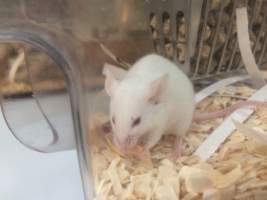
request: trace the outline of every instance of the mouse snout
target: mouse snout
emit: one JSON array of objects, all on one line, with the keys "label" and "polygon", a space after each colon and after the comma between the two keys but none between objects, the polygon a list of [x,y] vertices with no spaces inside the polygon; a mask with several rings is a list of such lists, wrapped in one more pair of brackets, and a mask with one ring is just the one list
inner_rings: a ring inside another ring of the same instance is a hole
[{"label": "mouse snout", "polygon": [[130,136],[128,136],[122,139],[114,138],[115,140],[114,142],[117,147],[121,152],[125,153],[135,147],[137,142],[135,141],[137,141],[134,137]]},{"label": "mouse snout", "polygon": [[126,152],[127,148],[126,147],[125,140],[122,140],[116,137],[114,137],[114,143],[118,149],[122,152]]},{"label": "mouse snout", "polygon": [[130,135],[128,136],[127,136],[124,142],[124,148],[127,150],[129,150],[133,148],[137,145],[137,140],[138,142],[137,137],[135,137],[131,135]]}]

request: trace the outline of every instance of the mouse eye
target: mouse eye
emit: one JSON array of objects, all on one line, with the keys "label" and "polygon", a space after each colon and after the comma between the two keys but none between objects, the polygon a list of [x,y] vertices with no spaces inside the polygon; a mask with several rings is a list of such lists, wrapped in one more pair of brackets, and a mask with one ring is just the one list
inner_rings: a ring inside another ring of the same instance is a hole
[{"label": "mouse eye", "polygon": [[141,120],[141,118],[139,116],[138,118],[134,119],[132,123],[132,127],[134,127],[140,124]]},{"label": "mouse eye", "polygon": [[115,117],[113,115],[112,119],[112,123],[115,124]]}]

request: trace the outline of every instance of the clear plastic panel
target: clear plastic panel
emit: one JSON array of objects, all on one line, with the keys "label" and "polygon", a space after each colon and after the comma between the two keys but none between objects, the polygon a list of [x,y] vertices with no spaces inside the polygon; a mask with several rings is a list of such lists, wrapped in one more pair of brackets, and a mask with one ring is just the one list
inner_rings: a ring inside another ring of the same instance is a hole
[{"label": "clear plastic panel", "polygon": [[48,147],[57,150],[63,150],[70,149],[74,148],[74,133],[71,112],[70,99],[68,91],[66,87],[66,83],[62,72],[57,65],[49,56],[44,53],[32,48],[25,48],[26,55],[25,56],[25,63],[28,69],[31,84],[33,90],[34,96],[38,103],[42,112],[54,131],[57,136],[57,141],[55,142],[53,147]]},{"label": "clear plastic panel", "polygon": [[6,120],[15,137],[25,145],[35,150],[44,152],[48,152],[49,147],[56,143],[58,139],[57,135],[53,129],[49,124],[45,117],[42,113],[35,99],[30,96],[26,97],[7,97],[3,95],[2,105],[2,109]]},{"label": "clear plastic panel", "polygon": [[[1,82],[2,86],[1,90],[2,96],[2,110],[6,120],[15,137],[26,146],[41,152],[52,152],[62,150],[57,144],[59,141],[59,136],[56,130],[48,119],[48,118],[44,111],[40,106],[40,104],[33,89],[30,77],[28,66],[25,62],[25,58],[27,57],[27,52],[24,52],[25,46],[21,44],[2,44],[2,54],[7,54],[7,56],[2,58],[2,64],[7,65],[2,67],[2,73],[7,75],[5,79]],[[39,66],[35,66],[35,72],[36,74],[40,73],[42,63],[39,62]]]}]

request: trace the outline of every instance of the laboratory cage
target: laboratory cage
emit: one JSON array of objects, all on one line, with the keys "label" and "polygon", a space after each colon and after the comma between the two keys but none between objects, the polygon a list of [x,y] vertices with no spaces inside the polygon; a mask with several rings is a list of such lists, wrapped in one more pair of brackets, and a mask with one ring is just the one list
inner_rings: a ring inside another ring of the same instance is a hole
[{"label": "laboratory cage", "polygon": [[[246,6],[249,16],[249,28],[253,52],[259,66],[263,66],[267,62],[266,50],[266,2],[262,0],[239,1],[235,0],[116,0],[46,0],[14,0],[10,1],[0,0],[0,46],[1,106],[6,121],[14,136],[24,145],[34,150],[45,153],[76,149],[78,155],[81,175],[86,199],[93,199],[106,184],[105,179],[115,168],[117,157],[111,152],[110,136],[104,133],[108,127],[109,98],[104,89],[105,78],[102,72],[104,63],[109,63],[127,70],[136,60],[149,53],[158,53],[175,62],[193,81],[196,91],[220,79],[238,74],[245,73],[237,42],[235,15],[235,8],[241,5]],[[123,184],[116,185],[116,176],[111,178],[115,194],[132,181],[126,179]],[[96,174],[100,171],[104,172],[108,167],[109,171],[100,175]]]}]

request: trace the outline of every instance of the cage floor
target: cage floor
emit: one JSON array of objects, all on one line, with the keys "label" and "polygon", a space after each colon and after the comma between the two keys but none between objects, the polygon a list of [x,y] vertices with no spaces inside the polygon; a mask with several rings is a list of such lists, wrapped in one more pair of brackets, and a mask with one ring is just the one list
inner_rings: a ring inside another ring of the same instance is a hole
[{"label": "cage floor", "polygon": [[[169,160],[168,155],[172,152],[173,136],[167,136],[161,140],[159,144],[152,149],[152,162],[141,162],[133,157],[122,158],[110,147],[100,132],[98,125],[104,122],[108,117],[103,115],[96,118],[91,125],[91,133],[94,138],[92,148],[93,169],[95,181],[95,189],[98,199],[108,200],[123,199],[127,200],[142,199],[168,200],[189,199],[266,199],[267,193],[267,145],[261,145],[253,139],[249,139],[240,132],[236,131],[228,137],[213,156],[205,162],[201,162],[200,158],[191,155],[204,140],[224,119],[216,119],[200,123],[193,123],[184,144],[184,156],[175,163]],[[212,96],[208,97],[198,104],[197,109],[204,111],[211,111],[221,109],[250,96],[256,91],[243,82],[225,87]],[[250,126],[266,132],[267,130],[267,108],[265,109],[256,109],[254,113],[245,123]]]}]

